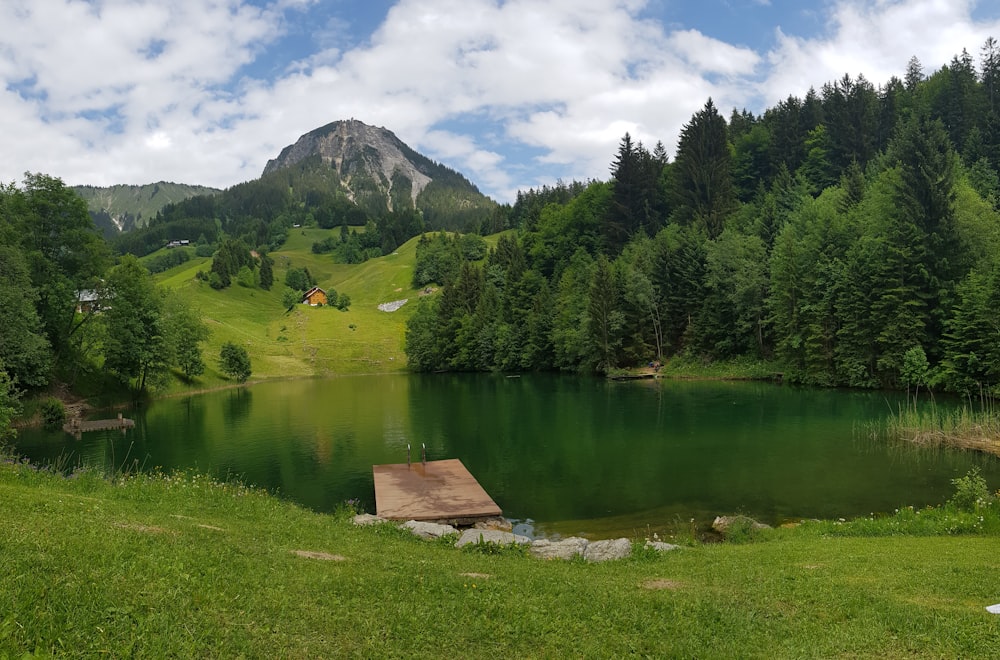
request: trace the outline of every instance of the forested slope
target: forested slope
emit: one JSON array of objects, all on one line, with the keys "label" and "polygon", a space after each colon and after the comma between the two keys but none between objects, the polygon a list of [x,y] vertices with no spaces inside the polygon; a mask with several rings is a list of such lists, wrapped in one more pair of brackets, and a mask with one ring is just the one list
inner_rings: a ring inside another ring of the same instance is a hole
[{"label": "forested slope", "polygon": [[683,128],[673,162],[660,143],[651,151],[625,134],[612,164],[612,179],[521,192],[508,217],[518,236],[504,239],[481,268],[467,265],[437,300],[426,300],[408,325],[407,351],[412,367],[425,370],[611,370],[683,354],[715,361],[740,356],[777,359],[791,380],[824,385],[879,386],[936,385],[963,392],[1000,383],[1000,217],[997,213],[1000,152],[1000,50],[992,38],[983,46],[978,67],[966,50],[928,77],[914,57],[903,76],[876,87],[862,76],[845,76],[799,98],[791,96],[759,115],[734,109],[727,120],[710,99]]}]

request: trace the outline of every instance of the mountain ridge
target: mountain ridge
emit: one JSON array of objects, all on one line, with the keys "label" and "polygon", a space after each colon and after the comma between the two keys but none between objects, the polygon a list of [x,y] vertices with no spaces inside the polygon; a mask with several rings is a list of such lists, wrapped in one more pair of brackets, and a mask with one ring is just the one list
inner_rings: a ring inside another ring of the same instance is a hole
[{"label": "mountain ridge", "polygon": [[105,187],[86,185],[72,186],[73,190],[87,203],[88,209],[97,227],[107,236],[143,227],[166,205],[179,202],[194,196],[219,194],[221,190],[205,186],[161,181],[145,184],[117,184]]},{"label": "mountain ridge", "polygon": [[411,208],[417,208],[420,195],[437,179],[451,179],[468,193],[483,197],[478,188],[462,175],[418,153],[403,142],[389,129],[373,126],[356,119],[334,121],[305,133],[294,143],[285,147],[277,157],[268,161],[262,173],[262,178],[277,171],[295,166],[317,155],[322,164],[334,170],[339,177],[342,188],[350,200],[357,203],[359,195],[375,187],[385,198],[389,212],[403,210],[395,207],[408,198]]}]

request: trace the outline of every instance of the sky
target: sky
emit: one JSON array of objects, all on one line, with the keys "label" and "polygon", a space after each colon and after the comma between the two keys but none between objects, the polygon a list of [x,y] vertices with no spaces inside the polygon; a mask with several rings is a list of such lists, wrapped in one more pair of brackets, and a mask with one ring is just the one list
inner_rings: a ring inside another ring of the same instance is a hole
[{"label": "sky", "polygon": [[19,183],[27,171],[59,176],[68,185],[145,184],[164,180],[224,188],[259,177],[267,161],[306,132],[336,120],[352,118],[389,129],[415,150],[460,172],[497,201],[513,201],[517,191],[565,180],[607,179],[618,144],[626,132],[651,149],[660,140],[672,155],[682,126],[711,98],[727,117],[734,107],[759,114],[779,101],[848,74],[882,84],[892,76],[903,77],[910,57],[917,56],[928,76],[966,48],[978,65],[981,46],[990,35],[1000,38],[1000,2],[964,0],[352,0],[2,0],[0,8],[0,184]]}]

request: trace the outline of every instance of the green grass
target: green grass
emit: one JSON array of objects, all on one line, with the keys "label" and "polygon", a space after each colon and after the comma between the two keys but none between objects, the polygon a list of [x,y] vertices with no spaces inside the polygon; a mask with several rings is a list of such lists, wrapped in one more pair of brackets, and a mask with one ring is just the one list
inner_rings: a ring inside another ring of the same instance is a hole
[{"label": "green grass", "polygon": [[[1000,644],[1000,620],[983,609],[1000,600],[1000,567],[996,537],[982,532],[953,537],[833,535],[826,523],[770,532],[751,543],[704,545],[660,555],[638,552],[632,559],[600,565],[538,560],[515,553],[480,554],[419,540],[391,527],[353,528],[345,515],[317,515],[260,492],[194,475],[131,475],[109,480],[89,471],[65,478],[18,463],[0,464],[0,657],[54,654],[70,656],[226,657],[603,657],[631,655],[661,657],[992,657]],[[331,560],[300,557],[295,551],[325,553]]]},{"label": "green grass", "polygon": [[[195,277],[199,270],[208,271],[210,258],[198,258],[155,276],[160,285],[182,292],[205,320],[212,334],[204,346],[207,372],[189,382],[177,381],[170,390],[174,392],[213,388],[232,384],[218,369],[218,354],[224,342],[234,342],[248,349],[252,363],[252,380],[393,372],[405,370],[406,360],[403,348],[406,323],[420,294],[411,284],[417,238],[408,242],[393,254],[358,265],[335,264],[330,256],[312,254],[311,244],[333,234],[339,235],[339,230],[293,229],[284,248],[273,253],[275,284],[270,291],[233,286],[219,292]],[[348,294],[352,304],[347,312],[331,307],[311,308],[297,304],[290,312],[280,303],[287,269],[306,267],[322,288]],[[392,314],[378,310],[378,304],[406,298],[411,302]]]}]

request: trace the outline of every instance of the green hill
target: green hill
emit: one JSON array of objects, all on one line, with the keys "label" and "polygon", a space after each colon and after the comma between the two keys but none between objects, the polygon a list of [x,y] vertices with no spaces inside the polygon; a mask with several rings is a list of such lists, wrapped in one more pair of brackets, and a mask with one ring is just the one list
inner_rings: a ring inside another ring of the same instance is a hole
[{"label": "green hill", "polygon": [[97,227],[107,236],[113,236],[120,232],[143,227],[165,206],[196,196],[218,194],[219,190],[203,186],[162,182],[142,185],[115,185],[107,187],[87,186],[76,186],[72,188],[77,194],[87,202],[88,209]]},{"label": "green hill", "polygon": [[[216,359],[222,344],[228,341],[246,347],[252,358],[253,380],[286,377],[303,377],[400,371],[407,367],[403,347],[406,323],[422,293],[411,286],[417,238],[408,241],[393,254],[356,265],[337,264],[327,255],[316,255],[311,252],[312,243],[337,234],[340,230],[296,229],[282,249],[272,253],[275,283],[271,291],[234,286],[218,291],[196,277],[199,270],[208,271],[211,258],[198,257],[156,276],[157,281],[168,288],[182,291],[208,324],[211,334],[204,350],[208,370],[190,387],[210,387],[228,383],[217,369]],[[307,267],[321,288],[347,294],[352,301],[349,310],[341,311],[332,306],[316,307],[296,305],[289,312],[281,303],[287,269]],[[405,299],[409,302],[393,313],[379,311],[378,305]]]}]

